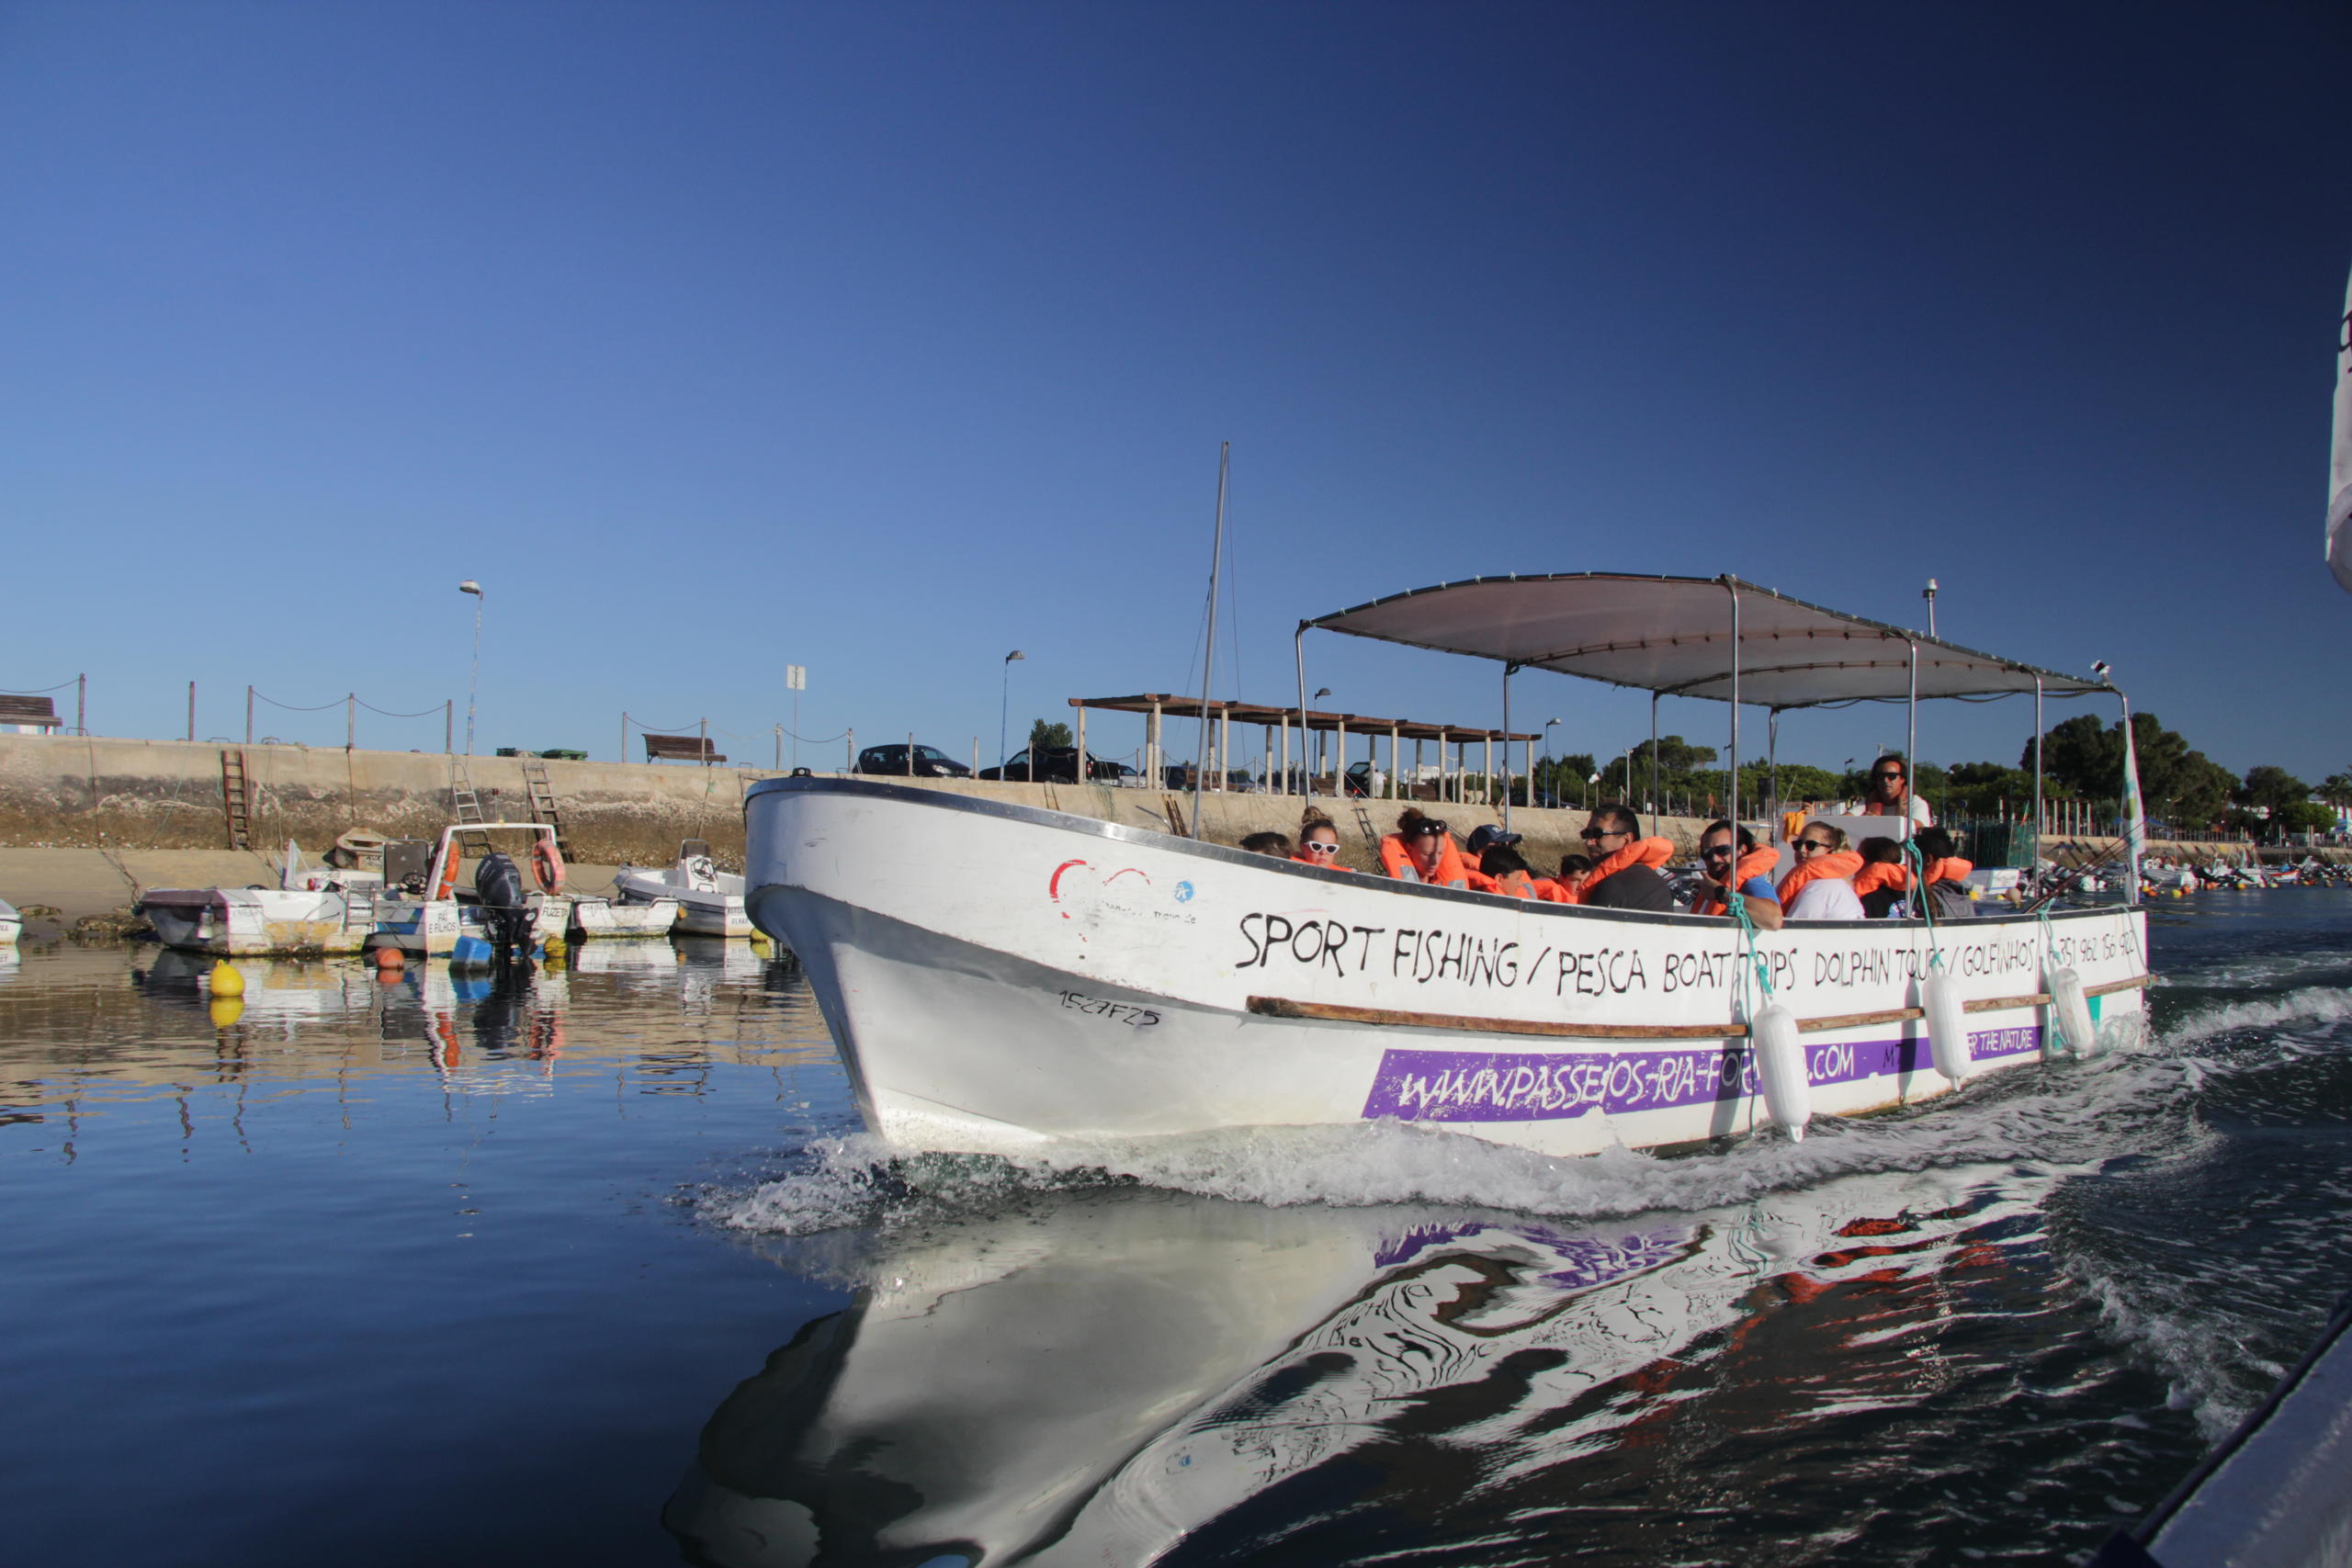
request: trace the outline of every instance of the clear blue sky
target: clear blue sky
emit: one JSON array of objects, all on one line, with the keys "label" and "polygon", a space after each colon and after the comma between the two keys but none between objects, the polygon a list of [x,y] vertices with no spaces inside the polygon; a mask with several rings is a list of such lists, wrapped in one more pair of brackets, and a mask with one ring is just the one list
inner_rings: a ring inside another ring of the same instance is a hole
[{"label": "clear blue sky", "polygon": [[[2271,761],[2312,778],[2350,764],[2346,602],[2320,560],[2335,338],[2352,243],[2351,22],[2344,6],[1205,5],[15,4],[0,6],[1,490],[9,586],[0,688],[90,675],[93,729],[175,736],[195,679],[200,736],[240,733],[246,682],[289,703],[465,704],[471,576],[489,587],[479,743],[614,750],[624,709],[662,725],[708,716],[736,757],[765,761],[788,661],[809,667],[801,730],[993,751],[1007,649],[1015,733],[1072,695],[1194,688],[1218,442],[1233,442],[1231,662],[1218,693],[1284,701],[1296,621],[1387,592],[1482,573],[1599,570],[1740,575],[1835,607],[1916,625],[1930,574],[1947,637],[2071,671],[2106,658],[2133,698],[2232,769]],[[1358,713],[1495,723],[1495,668],[1327,637],[1309,642],[1310,681]],[[1515,717],[1560,717],[1561,749],[1616,752],[1647,731],[1645,698],[1531,674]],[[1928,759],[2015,758],[2030,725],[2024,704],[1923,709]],[[1901,731],[1900,710],[1787,719],[1782,754],[1835,763]],[[438,748],[440,724],[362,716],[361,743]],[[265,732],[339,745],[343,716],[263,712]],[[1725,710],[1689,703],[1665,727],[1713,740]],[[1140,739],[1125,720],[1097,733],[1109,754]]]}]

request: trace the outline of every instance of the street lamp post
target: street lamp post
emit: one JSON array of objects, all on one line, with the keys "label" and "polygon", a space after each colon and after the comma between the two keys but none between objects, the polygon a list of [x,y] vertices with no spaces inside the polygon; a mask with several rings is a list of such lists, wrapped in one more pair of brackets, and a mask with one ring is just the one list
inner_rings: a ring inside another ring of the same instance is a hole
[{"label": "street lamp post", "polygon": [[481,586],[475,580],[466,580],[458,585],[460,592],[475,597],[476,602],[471,665],[469,671],[469,703],[466,753],[469,758],[474,754],[476,705],[478,689],[479,658],[484,594]]},{"label": "street lamp post", "polygon": [[[1001,698],[1000,749],[1000,778],[1001,782],[1008,755],[1006,750],[1007,725],[1009,715],[1009,684],[1011,661],[1025,660],[1025,653],[1015,649],[1005,656],[1002,664],[1003,679]],[[1033,776],[1035,771],[1033,765],[1032,770]]]}]

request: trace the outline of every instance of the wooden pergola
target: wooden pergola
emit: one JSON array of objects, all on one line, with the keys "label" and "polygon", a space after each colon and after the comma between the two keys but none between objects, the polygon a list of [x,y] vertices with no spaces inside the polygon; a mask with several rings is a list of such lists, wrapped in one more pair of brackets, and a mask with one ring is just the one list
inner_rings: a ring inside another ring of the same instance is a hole
[{"label": "wooden pergola", "polygon": [[[1433,741],[1438,745],[1439,799],[1460,799],[1469,772],[1465,749],[1474,743],[1484,747],[1483,777],[1497,780],[1495,744],[1503,743],[1501,780],[1507,790],[1511,779],[1532,770],[1532,748],[1541,734],[1217,699],[1207,700],[1171,694],[1142,694],[1124,696],[1067,699],[1077,713],[1075,743],[1084,752],[1087,713],[1091,710],[1139,714],[1146,718],[1143,773],[1156,784],[1164,779],[1163,722],[1169,716],[1212,720],[1202,748],[1208,788],[1224,789],[1229,768],[1231,731],[1235,724],[1260,726],[1265,733],[1265,755],[1279,761],[1268,771],[1266,787],[1279,794],[1303,793],[1292,788],[1291,733],[1300,732],[1302,763],[1306,760],[1306,736],[1314,732],[1335,736],[1332,795],[1340,793],[1340,778],[1349,767],[1347,753],[1350,735],[1364,736],[1367,764],[1378,772],[1377,743],[1384,735],[1389,742],[1386,797],[1398,797],[1400,747],[1405,739],[1415,742],[1415,770],[1419,771],[1421,745]],[[1522,768],[1510,768],[1510,743],[1522,744]],[[1447,747],[1453,748],[1453,766],[1447,767]]]}]

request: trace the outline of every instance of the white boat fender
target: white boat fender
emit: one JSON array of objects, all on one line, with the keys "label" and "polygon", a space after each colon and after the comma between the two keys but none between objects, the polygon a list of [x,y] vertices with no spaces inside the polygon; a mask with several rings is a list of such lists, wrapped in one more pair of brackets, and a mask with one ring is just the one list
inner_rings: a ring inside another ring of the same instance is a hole
[{"label": "white boat fender", "polygon": [[2087,1056],[2097,1048],[2097,1039],[2082,979],[2073,966],[2062,966],[2052,972],[2049,977],[2050,1002],[2049,1018],[2065,1046],[2077,1056]]},{"label": "white boat fender", "polygon": [[1956,1087],[1962,1082],[1971,1056],[1964,1020],[1964,1008],[1954,979],[1940,971],[1929,975],[1922,985],[1922,1008],[1928,1031],[1931,1058],[1936,1070]]},{"label": "white boat fender", "polygon": [[1802,1141],[1811,1115],[1811,1095],[1804,1052],[1795,1017],[1784,1005],[1772,1001],[1760,1010],[1750,1021],[1749,1032],[1768,1116],[1794,1141]]}]

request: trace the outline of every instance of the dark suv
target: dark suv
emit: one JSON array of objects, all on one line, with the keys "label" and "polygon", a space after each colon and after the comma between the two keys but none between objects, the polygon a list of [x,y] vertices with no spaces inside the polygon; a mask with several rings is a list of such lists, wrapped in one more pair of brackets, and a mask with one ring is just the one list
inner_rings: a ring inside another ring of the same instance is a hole
[{"label": "dark suv", "polygon": [[909,747],[905,742],[865,748],[858,753],[855,771],[862,774],[942,777],[969,777],[972,770],[929,745],[914,745],[912,767],[909,767]]},{"label": "dark suv", "polygon": [[[977,776],[985,781],[1065,783],[1078,782],[1076,747],[1023,748],[1000,768],[983,768]],[[1090,753],[1087,759],[1090,780],[1114,784],[1132,772],[1122,764],[1095,758]]]}]

